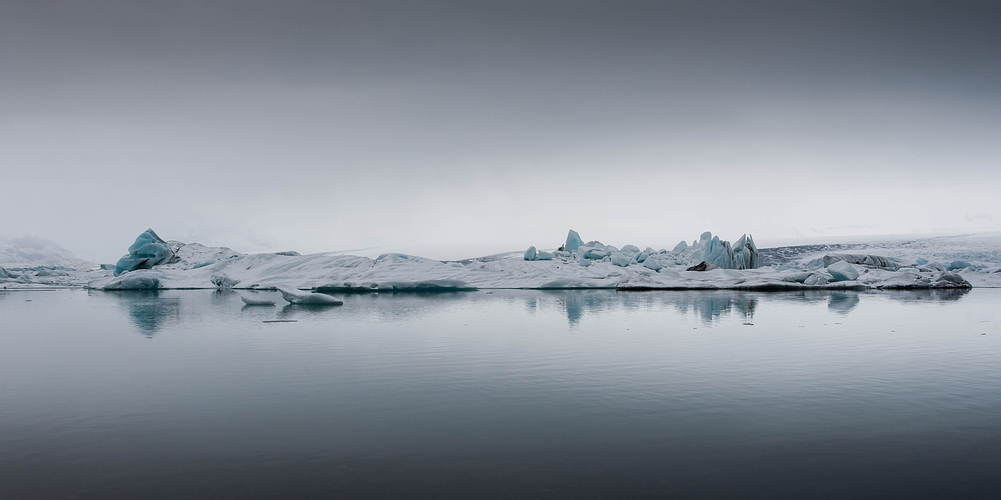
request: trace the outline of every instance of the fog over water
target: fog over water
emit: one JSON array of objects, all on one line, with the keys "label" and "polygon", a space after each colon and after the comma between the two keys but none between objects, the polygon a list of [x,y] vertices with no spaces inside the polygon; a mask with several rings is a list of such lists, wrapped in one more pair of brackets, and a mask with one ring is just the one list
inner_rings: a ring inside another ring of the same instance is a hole
[{"label": "fog over water", "polygon": [[302,252],[359,249],[358,253],[409,252],[443,259],[560,244],[569,227],[608,244],[668,247],[708,229],[730,240],[748,231],[760,238],[999,229],[1001,170],[1001,37],[998,6],[971,2],[465,2],[186,2],[137,5],[131,2],[4,2],[0,7],[0,186],[1,236],[45,236],[91,261],[113,261],[148,226],[165,237],[254,251],[294,249]]}]

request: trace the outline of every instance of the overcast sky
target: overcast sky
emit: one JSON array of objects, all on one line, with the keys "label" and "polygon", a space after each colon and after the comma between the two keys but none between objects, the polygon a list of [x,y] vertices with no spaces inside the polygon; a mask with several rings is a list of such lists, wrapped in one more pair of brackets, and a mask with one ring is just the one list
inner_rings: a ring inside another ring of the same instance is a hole
[{"label": "overcast sky", "polygon": [[356,249],[363,255],[398,250],[442,259],[561,244],[568,228],[608,244],[668,247],[708,230],[732,240],[749,231],[760,241],[805,235],[872,234],[999,229],[1001,220],[1001,10],[993,2],[625,2],[469,2],[2,1],[0,11],[0,234],[46,236],[91,261],[115,261],[140,232],[151,226],[164,238],[231,246],[246,251],[295,249],[304,252]]}]

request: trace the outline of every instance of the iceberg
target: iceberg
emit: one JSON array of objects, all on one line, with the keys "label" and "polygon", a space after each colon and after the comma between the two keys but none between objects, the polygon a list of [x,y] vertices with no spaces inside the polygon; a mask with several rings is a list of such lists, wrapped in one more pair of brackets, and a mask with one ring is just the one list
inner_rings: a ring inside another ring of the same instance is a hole
[{"label": "iceberg", "polygon": [[693,246],[697,249],[690,256],[693,262],[703,261],[723,269],[756,269],[758,266],[759,252],[750,235],[743,235],[733,247],[728,241],[722,240],[717,236],[712,236],[711,232],[705,232],[701,236],[699,241]]},{"label": "iceberg", "polygon": [[291,304],[312,305],[343,305],[343,302],[329,295],[311,292],[307,293],[303,293],[284,287],[276,287],[286,301]]},{"label": "iceberg", "polygon": [[563,250],[570,252],[574,252],[584,244],[582,240],[577,232],[571,229],[568,234]]},{"label": "iceberg", "polygon": [[657,271],[664,268],[665,266],[661,264],[658,260],[652,257],[648,257],[642,262],[642,266],[652,270]]},{"label": "iceberg", "polygon": [[611,264],[622,267],[627,267],[633,260],[631,255],[627,253],[619,251],[621,252],[615,252],[611,254]]},{"label": "iceberg", "polygon": [[859,274],[853,265],[845,261],[838,261],[827,267],[827,271],[831,274],[835,281],[850,281],[858,279]]},{"label": "iceberg", "polygon": [[114,272],[115,277],[125,272],[134,271],[138,269],[149,269],[156,265],[168,262],[175,257],[174,253],[166,242],[159,237],[152,229],[146,229],[129,248],[128,253],[117,262]]},{"label": "iceberg", "polygon": [[276,304],[274,300],[262,298],[253,298],[241,295],[241,299],[245,305],[250,306],[275,306]]},{"label": "iceberg", "polygon": [[536,247],[530,246],[524,254],[524,260],[531,261],[536,260],[537,256],[537,252]]},{"label": "iceberg", "polygon": [[742,235],[732,247],[731,262],[731,269],[754,269],[758,268],[759,253],[751,235]]}]

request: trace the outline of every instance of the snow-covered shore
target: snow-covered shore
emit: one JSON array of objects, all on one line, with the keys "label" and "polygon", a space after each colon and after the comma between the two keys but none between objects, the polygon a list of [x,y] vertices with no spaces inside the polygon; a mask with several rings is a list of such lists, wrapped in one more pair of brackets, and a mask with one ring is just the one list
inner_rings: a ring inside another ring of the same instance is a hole
[{"label": "snow-covered shore", "polygon": [[[947,239],[929,239],[864,246],[788,247],[757,250],[751,238],[742,238],[734,245],[706,235],[691,244],[683,243],[671,250],[640,249],[630,245],[618,248],[595,242],[572,241],[556,250],[508,254],[447,262],[400,254],[385,254],[375,259],[346,255],[299,255],[293,252],[244,254],[224,248],[153,239],[145,233],[137,241],[144,250],[135,247],[114,269],[13,269],[0,272],[0,284],[8,288],[33,288],[79,286],[102,290],[231,288],[238,289],[274,289],[279,287],[335,293],[366,292],[447,291],[482,289],[724,289],[749,290],[844,289],[909,289],[987,287],[1001,287],[1001,236],[971,236]],[[705,271],[686,270],[705,261]],[[764,267],[744,269],[738,267],[756,265],[760,259]],[[158,242],[170,248],[149,249]],[[732,268],[719,267],[706,259]]]}]

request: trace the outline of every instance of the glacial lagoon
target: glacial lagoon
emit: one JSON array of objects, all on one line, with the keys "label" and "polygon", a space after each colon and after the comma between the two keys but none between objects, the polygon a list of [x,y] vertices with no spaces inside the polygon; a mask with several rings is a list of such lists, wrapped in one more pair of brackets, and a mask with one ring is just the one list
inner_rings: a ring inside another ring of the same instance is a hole
[{"label": "glacial lagoon", "polygon": [[[723,291],[656,292],[496,290],[452,293],[339,295],[343,306],[286,305],[277,292],[189,291],[109,292],[67,289],[0,292],[0,498],[712,498],[989,498],[1001,489],[1001,289],[878,292],[830,291],[766,293]],[[274,307],[244,305],[240,294],[277,301]]]}]

